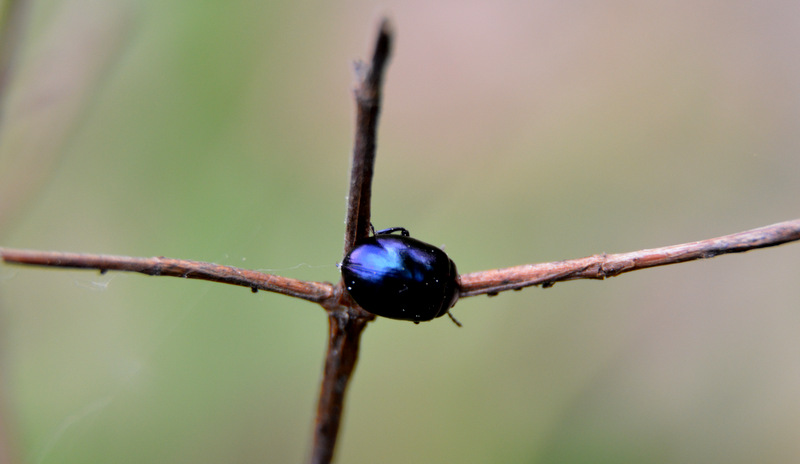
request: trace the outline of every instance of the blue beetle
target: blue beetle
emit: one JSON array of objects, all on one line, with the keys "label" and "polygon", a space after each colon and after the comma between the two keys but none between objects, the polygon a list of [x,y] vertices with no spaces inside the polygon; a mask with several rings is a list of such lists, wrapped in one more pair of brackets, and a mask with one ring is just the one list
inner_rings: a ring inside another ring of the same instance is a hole
[{"label": "blue beetle", "polygon": [[[458,299],[458,276],[455,264],[441,249],[413,238],[405,228],[397,227],[382,230],[357,243],[340,265],[346,289],[352,297],[363,309],[379,316],[416,322],[427,321],[445,315]],[[400,235],[392,234],[400,231]]]}]

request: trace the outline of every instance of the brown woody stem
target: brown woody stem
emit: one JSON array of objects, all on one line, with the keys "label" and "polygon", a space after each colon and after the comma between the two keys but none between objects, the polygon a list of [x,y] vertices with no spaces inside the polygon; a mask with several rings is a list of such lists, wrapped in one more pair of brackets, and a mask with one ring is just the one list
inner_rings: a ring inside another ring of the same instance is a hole
[{"label": "brown woody stem", "polygon": [[798,219],[711,239],[657,248],[617,254],[603,254],[577,259],[555,262],[525,265],[465,274],[460,276],[460,298],[511,290],[536,285],[550,286],[556,282],[579,279],[602,279],[624,273],[652,267],[710,258],[723,254],[738,253],[760,248],[775,246],[800,239],[800,219]]},{"label": "brown woody stem", "polygon": [[[381,89],[385,68],[391,53],[392,33],[388,20],[384,19],[380,25],[371,62],[367,65],[359,63],[356,68],[359,82],[354,92],[357,107],[355,140],[351,170],[351,179],[346,220],[344,254],[349,253],[358,241],[369,235],[371,191],[375,158],[378,118],[380,113]],[[368,322],[374,319],[374,315],[360,309],[343,289],[343,285],[340,281],[338,305],[325,305],[329,312],[329,331],[330,335],[319,399],[310,462],[314,464],[326,464],[332,461],[344,407],[345,393],[357,361],[360,337]]]},{"label": "brown woody stem", "polygon": [[5,262],[32,265],[85,269],[96,269],[102,272],[110,270],[136,272],[153,276],[170,276],[211,281],[247,287],[254,291],[259,290],[269,291],[299,298],[314,302],[321,303],[331,298],[334,292],[333,285],[329,283],[304,281],[256,271],[211,263],[160,257],[145,258],[122,256],[70,253],[17,249],[0,248],[0,255]]}]

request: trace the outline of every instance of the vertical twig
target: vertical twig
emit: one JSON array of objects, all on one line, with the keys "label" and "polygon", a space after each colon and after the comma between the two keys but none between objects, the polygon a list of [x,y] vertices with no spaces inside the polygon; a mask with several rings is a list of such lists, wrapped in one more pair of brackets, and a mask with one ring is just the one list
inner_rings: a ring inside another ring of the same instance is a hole
[{"label": "vertical twig", "polygon": [[376,150],[377,126],[380,111],[381,89],[385,67],[391,52],[392,31],[388,20],[384,19],[381,23],[372,59],[370,65],[360,62],[356,62],[356,71],[359,82],[354,92],[357,106],[356,130],[351,171],[351,178],[346,223],[344,256],[350,251],[358,240],[367,236],[369,232],[371,192]]},{"label": "vertical twig", "polygon": [[360,317],[347,311],[331,311],[329,315],[329,339],[326,359],[318,406],[312,453],[310,462],[316,464],[330,463],[332,461],[344,406],[345,393],[357,361],[361,334],[365,326],[371,319]]},{"label": "vertical twig", "polygon": [[[337,288],[339,297],[334,304],[326,307],[329,313],[329,341],[319,397],[311,457],[309,462],[313,464],[325,464],[332,461],[342,415],[346,390],[357,361],[361,333],[374,316],[358,308],[343,290],[341,282]],[[369,232],[371,189],[374,167],[377,125],[380,108],[381,86],[384,72],[391,50],[392,33],[388,20],[384,19],[380,26],[373,55],[370,64],[357,63],[356,70],[359,82],[354,92],[357,106],[356,127],[346,225],[344,253],[348,253],[359,239],[367,236]]]}]

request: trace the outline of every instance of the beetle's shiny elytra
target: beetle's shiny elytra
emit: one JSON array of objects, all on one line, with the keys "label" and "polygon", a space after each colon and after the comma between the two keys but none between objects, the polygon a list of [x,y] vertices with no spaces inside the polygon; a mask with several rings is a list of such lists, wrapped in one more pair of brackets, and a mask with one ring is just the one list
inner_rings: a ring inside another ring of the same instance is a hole
[{"label": "beetle's shiny elytra", "polygon": [[[418,322],[430,320],[445,315],[458,299],[457,268],[451,259],[440,249],[411,237],[406,229],[398,227],[379,231],[372,236],[360,241],[345,258],[341,265],[345,286],[352,297],[363,309],[377,315],[389,318]],[[398,230],[402,235],[391,235]]]}]

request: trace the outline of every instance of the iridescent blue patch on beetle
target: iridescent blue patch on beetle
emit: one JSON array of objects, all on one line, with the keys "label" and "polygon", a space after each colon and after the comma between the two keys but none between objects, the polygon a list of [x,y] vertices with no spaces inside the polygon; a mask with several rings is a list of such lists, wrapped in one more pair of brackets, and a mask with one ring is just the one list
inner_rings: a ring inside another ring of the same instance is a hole
[{"label": "iridescent blue patch on beetle", "polygon": [[342,262],[341,270],[346,288],[355,301],[364,309],[379,316],[417,322],[430,320],[443,315],[456,303],[458,296],[457,271],[455,265],[441,249],[408,236],[404,229],[394,228],[405,235],[393,235],[381,232],[358,243]]}]

